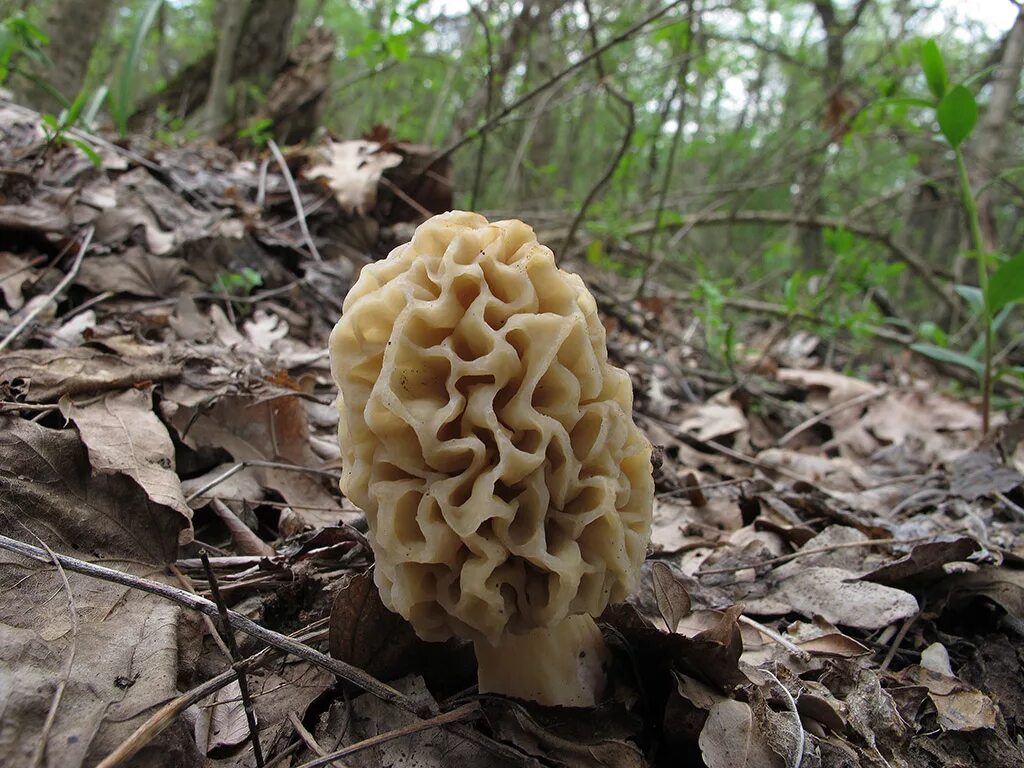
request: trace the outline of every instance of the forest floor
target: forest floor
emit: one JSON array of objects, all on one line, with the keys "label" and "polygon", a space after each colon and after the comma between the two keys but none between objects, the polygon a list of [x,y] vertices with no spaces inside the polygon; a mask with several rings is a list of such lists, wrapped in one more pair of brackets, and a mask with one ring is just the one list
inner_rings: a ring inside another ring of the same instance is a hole
[{"label": "forest floor", "polygon": [[[865,380],[820,365],[821,340],[802,332],[749,335],[735,372],[714,370],[700,351],[698,324],[670,299],[631,301],[616,277],[577,263],[604,310],[611,359],[633,376],[636,417],[658,455],[653,543],[638,593],[599,620],[614,656],[608,701],[595,711],[548,709],[475,692],[473,658],[467,645],[422,643],[403,620],[383,608],[371,578],[364,517],[337,490],[339,455],[326,339],[357,270],[412,232],[394,213],[410,195],[387,173],[400,147],[331,143],[328,166],[307,150],[243,160],[218,146],[119,146],[91,138],[99,169],[78,148],[47,143],[33,114],[0,102],[0,658],[0,763],[11,765],[255,765],[438,766],[463,765],[642,766],[1024,766],[1021,636],[1024,632],[1024,425],[1000,417],[984,436],[975,404],[951,396],[946,382],[905,370],[899,349],[881,354]],[[233,610],[225,634],[216,602]]]}]

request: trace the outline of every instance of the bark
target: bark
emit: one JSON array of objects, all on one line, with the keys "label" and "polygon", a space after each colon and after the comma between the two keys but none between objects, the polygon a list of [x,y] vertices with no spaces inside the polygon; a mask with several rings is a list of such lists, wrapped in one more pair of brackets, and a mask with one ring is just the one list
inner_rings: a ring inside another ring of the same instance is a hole
[{"label": "bark", "polygon": [[[106,27],[106,22],[114,3],[110,0],[53,0],[42,27],[50,40],[46,49],[53,63],[44,69],[38,68],[32,73],[69,102],[74,100],[81,90],[93,50]],[[52,92],[25,78],[17,78],[18,95],[23,101],[40,110],[56,114],[65,106]]]},{"label": "bark", "polygon": [[[855,106],[843,93],[844,78],[845,40],[856,25],[872,0],[858,0],[846,21],[841,20],[831,0],[811,0],[825,32],[825,65],[822,71],[822,87],[825,98],[825,108],[822,121],[824,126],[831,134],[832,143],[839,143],[845,133],[847,115]],[[793,205],[799,214],[822,215],[825,211],[825,203],[822,192],[828,172],[828,159],[824,150],[811,154],[798,175],[799,192]],[[810,268],[819,266],[822,260],[823,234],[820,229],[806,229],[798,233],[803,265]]]},{"label": "bark", "polygon": [[204,129],[212,135],[217,133],[228,120],[228,91],[234,75],[234,64],[250,0],[224,0],[224,12],[221,21],[219,39],[204,111]]},{"label": "bark", "polygon": [[[524,51],[529,50],[529,39],[532,32],[537,26],[546,23],[548,17],[564,4],[564,0],[552,3],[534,0],[524,0],[520,12],[510,25],[508,34],[503,39],[493,66],[493,88],[495,94],[500,94],[504,87],[506,79]],[[462,135],[473,126],[478,124],[484,116],[487,100],[487,84],[483,82],[475,94],[466,103],[465,107],[453,126],[455,134]]]},{"label": "bark", "polygon": [[[257,112],[257,105],[248,104],[246,89],[237,87],[240,83],[251,84],[265,91],[287,62],[291,30],[298,0],[247,0],[247,9],[231,67],[232,77],[228,87],[234,89],[238,98],[233,106],[231,120]],[[165,89],[143,100],[136,111],[132,129],[143,130],[159,104],[163,104],[173,113],[182,119],[193,117],[208,101],[218,51],[211,51],[184,69]],[[223,23],[229,6],[222,0],[215,21],[219,28]],[[73,3],[77,0],[65,0]]]},{"label": "bark", "polygon": [[978,130],[974,145],[975,185],[979,193],[978,202],[986,248],[993,251],[999,246],[994,211],[998,190],[993,183],[1000,171],[1000,163],[1004,154],[1007,125],[1011,124],[1019,85],[1024,68],[1024,7],[1022,7],[1013,26],[1006,36],[1002,46],[1002,58],[992,80],[990,100]]}]

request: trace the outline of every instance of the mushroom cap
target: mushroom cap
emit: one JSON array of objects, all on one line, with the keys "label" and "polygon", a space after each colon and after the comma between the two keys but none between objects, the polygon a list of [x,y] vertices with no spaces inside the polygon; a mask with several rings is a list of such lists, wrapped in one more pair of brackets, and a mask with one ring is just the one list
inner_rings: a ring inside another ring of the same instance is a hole
[{"label": "mushroom cap", "polygon": [[339,436],[343,468],[341,491],[365,511],[376,559],[375,578],[385,605],[407,618],[423,639],[440,641],[453,635],[496,642],[505,632],[520,633],[553,625],[576,613],[598,614],[633,590],[650,536],[653,490],[650,444],[632,421],[632,389],[628,374],[608,363],[604,330],[593,298],[579,277],[557,269],[551,250],[537,242],[533,229],[516,219],[491,223],[478,214],[456,211],[433,217],[418,227],[410,243],[395,248],[386,259],[366,266],[344,302],[342,317],[329,338],[333,375],[339,387]]}]

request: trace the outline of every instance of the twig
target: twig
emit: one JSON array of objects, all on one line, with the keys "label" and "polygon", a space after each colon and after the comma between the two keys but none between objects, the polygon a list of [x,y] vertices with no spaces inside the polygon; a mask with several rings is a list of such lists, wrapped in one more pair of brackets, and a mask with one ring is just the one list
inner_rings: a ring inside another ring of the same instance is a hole
[{"label": "twig", "polygon": [[832,545],[807,549],[744,565],[710,569],[696,571],[696,576],[730,573],[784,563],[808,555],[825,553],[840,549],[876,546],[876,545],[909,544],[917,543],[934,539],[936,535],[932,535],[901,539],[897,538],[887,538],[871,539],[837,543]]},{"label": "twig", "polygon": [[[264,642],[332,672],[343,679],[383,700],[416,714],[419,710],[410,698],[358,668],[326,655],[275,631],[263,627],[242,614],[230,610],[228,614],[231,626]],[[213,617],[220,616],[216,603],[181,589],[66,556],[57,554],[57,559],[68,570],[151,593]],[[38,561],[49,562],[46,551],[0,534],[0,548]]]},{"label": "twig", "polygon": [[56,299],[70,284],[74,279],[80,267],[85,254],[92,240],[94,232],[94,226],[89,226],[85,233],[83,240],[72,266],[65,276],[51,292],[29,312],[26,316],[0,343],[0,351],[6,349],[13,340],[41,313],[43,309]]},{"label": "twig", "polygon": [[879,672],[885,672],[893,660],[902,642],[905,638],[909,630],[920,614],[917,613],[907,618],[897,633],[888,651],[879,668]]},{"label": "twig", "polygon": [[806,651],[800,648],[777,632],[766,626],[746,616],[741,614],[737,620],[748,625],[781,646],[793,656],[801,661],[806,662],[811,659],[811,655]]},{"label": "twig", "polygon": [[[493,103],[494,75],[493,48],[489,26],[485,14],[473,3],[469,3],[469,11],[480,24],[484,31],[487,62],[487,81],[485,110],[484,115],[486,120],[490,120]],[[483,167],[487,144],[488,135],[486,132],[481,135],[481,139],[477,154],[473,182],[471,189],[469,204],[469,209],[473,210],[480,195]]]},{"label": "twig", "polygon": [[[226,686],[236,679],[238,669],[249,669],[261,666],[281,653],[278,649],[266,648],[244,660],[233,669],[229,669],[166,703],[102,761],[98,764],[96,768],[112,768],[129,759],[171,724],[177,716],[193,705]],[[295,640],[307,640],[308,627],[294,634]]]},{"label": "twig", "polygon": [[[203,614],[202,618],[209,634],[215,643],[227,659],[231,659],[231,653],[215,626],[210,616]],[[183,588],[196,595],[196,591],[192,585],[176,564],[171,563],[168,568]]]},{"label": "twig", "polygon": [[[675,117],[675,126],[657,199],[654,223],[649,235],[645,255],[645,265],[633,297],[640,298],[643,294],[648,281],[657,266],[654,253],[657,236],[660,230],[666,200],[671,182],[679,146],[684,132],[688,93],[687,82],[690,70],[693,35],[691,26],[686,37],[685,49],[677,82],[679,101]],[[688,0],[688,9],[692,14],[693,0]]]},{"label": "twig", "polygon": [[221,628],[221,635],[229,649],[249,730],[255,761],[258,768],[263,768],[264,760],[259,737],[259,729],[245,671],[241,665],[243,658],[239,651],[228,615],[228,609],[221,594],[218,582],[209,561],[208,553],[204,550],[199,554],[203,562],[211,592],[218,609]]},{"label": "twig", "polygon": [[878,398],[885,394],[885,390],[878,390],[864,393],[834,405],[803,422],[786,433],[776,441],[776,446],[782,447],[799,434],[822,421],[843,410]]},{"label": "twig", "polygon": [[799,768],[802,762],[804,754],[805,737],[801,719],[794,699],[788,690],[773,673],[765,669],[761,669],[762,672],[772,679],[781,690],[787,703],[789,711],[792,713],[797,734],[797,742],[795,752],[795,759],[789,764],[788,768]]},{"label": "twig", "polygon": [[339,750],[319,757],[306,763],[301,764],[298,768],[319,768],[336,760],[399,738],[432,728],[462,721],[480,715],[481,711],[478,704],[474,702],[462,706],[449,712],[439,714],[429,719],[419,721],[369,738]]},{"label": "twig", "polygon": [[[393,704],[417,716],[433,715],[408,696],[387,685],[360,669],[322,653],[292,638],[266,628],[233,611],[229,611],[228,616],[232,627],[264,642],[271,646],[333,673],[344,680],[388,703]],[[54,555],[65,569],[153,594],[210,616],[220,615],[217,606],[213,602],[174,587],[59,554]],[[520,752],[472,729],[459,725],[451,725],[452,730],[463,738],[516,764],[526,765],[527,761]],[[45,563],[50,561],[44,550],[0,534],[0,548]],[[105,762],[97,768],[111,768],[116,762]],[[229,671],[227,683],[234,679],[235,671]]]},{"label": "twig", "polygon": [[288,715],[289,720],[298,735],[302,741],[310,750],[319,756],[323,756],[327,754],[325,750],[321,747],[312,734],[305,727],[295,712],[291,711]]},{"label": "twig", "polygon": [[[562,245],[563,255],[572,246],[576,233],[590,206],[610,180],[630,147],[635,128],[635,104],[623,93],[608,82],[601,57],[597,55],[594,60],[600,84],[608,95],[620,103],[626,111],[626,127],[618,150],[602,175],[593,185],[579,207],[570,225]],[[584,0],[584,6],[588,23],[588,32],[594,51],[599,47],[589,0]]]},{"label": "twig", "polygon": [[639,21],[598,48],[593,50],[518,98],[494,115],[489,117],[448,146],[434,155],[427,164],[428,167],[452,154],[477,137],[492,129],[508,115],[558,83],[569,75],[588,64],[603,53],[627,40],[635,34],[681,4],[685,0],[673,0],[665,6]]},{"label": "twig", "polygon": [[316,261],[322,262],[323,260],[312,238],[307,225],[305,214],[297,187],[284,157],[274,139],[268,139],[268,145],[274,155],[275,159],[280,167],[288,188],[297,213],[299,226],[310,253]]},{"label": "twig", "polygon": [[277,469],[315,474],[329,477],[333,479],[338,479],[338,473],[330,471],[278,462],[263,460],[243,460],[192,493],[184,500],[188,503],[205,494],[210,490],[244,469],[250,467]]},{"label": "twig", "polygon": [[748,211],[727,211],[701,215],[683,214],[673,218],[671,222],[656,221],[633,226],[628,233],[634,236],[647,234],[662,227],[678,227],[709,226],[744,223],[752,224],[785,225],[815,229],[844,229],[858,237],[876,242],[888,249],[894,256],[908,264],[922,279],[935,295],[939,297],[948,308],[956,307],[956,300],[947,288],[934,273],[931,267],[918,255],[896,242],[890,233],[880,232],[862,223],[845,218],[785,211],[752,210]]},{"label": "twig", "polygon": [[68,608],[72,623],[72,632],[69,650],[63,677],[59,682],[53,696],[50,707],[42,727],[38,743],[34,752],[31,765],[35,768],[43,764],[48,738],[54,722],[68,682],[70,677],[76,655],[77,639],[79,629],[78,616],[73,593],[65,571],[56,555],[42,539],[32,534],[45,550],[58,572],[68,599]]}]

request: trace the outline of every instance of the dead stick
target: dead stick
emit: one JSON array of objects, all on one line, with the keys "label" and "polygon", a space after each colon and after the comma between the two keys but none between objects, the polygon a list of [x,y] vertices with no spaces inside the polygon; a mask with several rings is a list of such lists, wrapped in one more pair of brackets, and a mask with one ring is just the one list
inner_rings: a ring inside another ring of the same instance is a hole
[{"label": "dead stick", "polygon": [[302,764],[297,768],[319,768],[337,760],[363,750],[371,748],[395,739],[432,728],[454,723],[480,715],[479,705],[474,702],[426,720],[422,720],[366,739],[357,743]]},{"label": "dead stick", "polygon": [[[333,658],[291,638],[259,625],[242,615],[229,611],[228,616],[233,627],[270,645],[329,671],[359,688],[420,717],[422,708],[412,699],[354,666]],[[174,587],[55,553],[57,560],[65,569],[154,594],[210,616],[218,615],[217,606],[210,601]],[[533,763],[517,750],[461,724],[451,724],[450,728],[461,737],[515,764],[528,765]],[[51,562],[44,550],[0,534],[0,548],[43,563]],[[109,768],[117,763],[105,763],[101,768]],[[235,678],[233,671],[228,673],[228,681]]]},{"label": "dead stick", "polygon": [[243,658],[239,651],[234,633],[228,615],[228,609],[221,593],[216,576],[212,568],[206,551],[202,550],[200,554],[207,576],[211,592],[219,612],[220,632],[229,650],[237,680],[250,734],[250,740],[253,746],[254,759],[258,768],[263,768],[264,760],[259,737],[259,729],[251,696],[249,692],[247,675],[241,663]]},{"label": "dead stick", "polygon": [[43,309],[56,299],[68,286],[74,279],[80,267],[86,251],[91,243],[94,232],[94,228],[90,226],[85,233],[82,243],[70,270],[52,291],[46,296],[45,300],[36,305],[14,329],[0,342],[0,351],[2,351],[41,313]]},{"label": "dead stick", "polygon": [[[410,698],[358,668],[322,653],[291,638],[257,624],[247,617],[232,611],[227,611],[231,626],[268,644],[332,672],[343,679],[383,700],[418,715],[420,710]],[[65,569],[154,594],[210,616],[216,617],[220,614],[215,603],[181,589],[56,553],[56,558]],[[17,553],[40,562],[51,562],[44,550],[0,534],[0,548]]]}]

